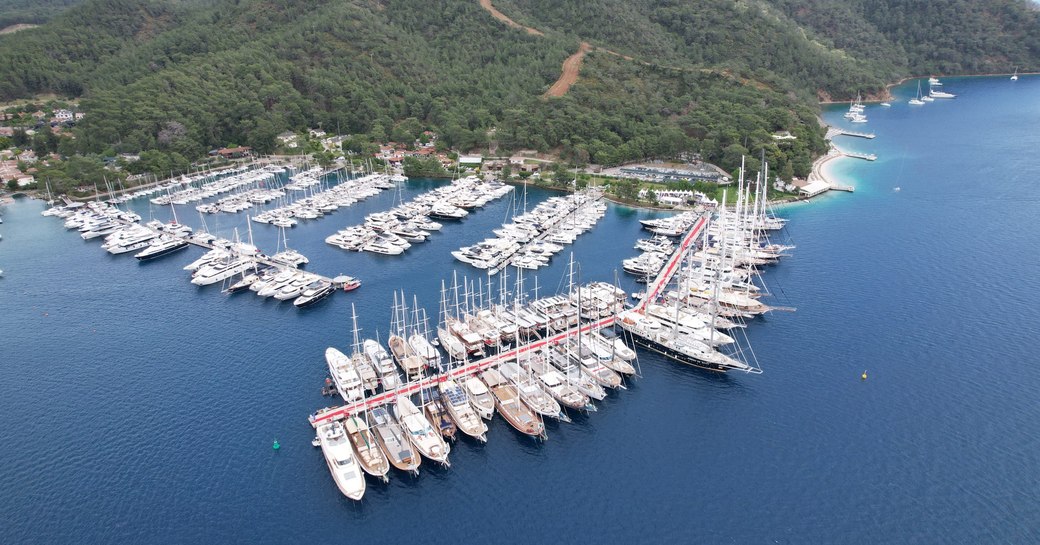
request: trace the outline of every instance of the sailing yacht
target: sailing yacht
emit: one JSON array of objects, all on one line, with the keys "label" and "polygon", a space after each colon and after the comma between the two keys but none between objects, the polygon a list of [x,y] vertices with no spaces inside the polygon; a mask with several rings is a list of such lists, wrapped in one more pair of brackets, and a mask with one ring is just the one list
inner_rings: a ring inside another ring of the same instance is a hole
[{"label": "sailing yacht", "polygon": [[641,346],[685,364],[721,372],[731,370],[752,371],[751,367],[745,363],[721,353],[702,341],[694,339],[675,328],[666,327],[658,320],[635,311],[627,311],[618,317],[620,326],[631,333],[635,342]]},{"label": "sailing yacht", "polygon": [[416,378],[421,374],[427,362],[422,356],[415,353],[406,338],[408,329],[406,321],[407,315],[407,309],[404,302],[403,294],[399,305],[397,292],[395,290],[391,329],[393,333],[388,337],[388,345],[391,353],[399,366],[404,370],[406,379]]},{"label": "sailing yacht", "polygon": [[450,449],[441,436],[431,425],[427,419],[408,397],[403,396],[397,398],[395,406],[395,414],[402,427],[407,434],[409,439],[421,454],[434,461],[449,465],[448,456]]},{"label": "sailing yacht", "polygon": [[595,400],[602,400],[607,396],[606,392],[600,384],[586,373],[566,352],[565,348],[557,346],[546,350],[546,359],[565,377],[566,381],[582,393]]},{"label": "sailing yacht", "polygon": [[[596,356],[601,364],[618,373],[625,375],[634,375],[636,371],[629,361],[619,355],[617,350],[612,344],[593,332],[583,335],[583,346],[587,348],[592,354]],[[627,346],[625,350],[632,351]]]},{"label": "sailing yacht", "polygon": [[421,458],[408,439],[399,424],[385,407],[375,407],[368,413],[373,425],[377,442],[391,464],[397,469],[418,474]]},{"label": "sailing yacht", "polygon": [[455,382],[449,379],[438,385],[445,407],[455,422],[459,430],[467,435],[483,442],[487,441],[486,434],[488,430],[486,425],[470,403],[469,399],[464,390]]},{"label": "sailing yacht", "polygon": [[426,366],[433,370],[437,370],[441,369],[441,362],[442,360],[440,352],[432,345],[423,333],[417,330],[408,338],[408,343],[415,354],[422,358]]},{"label": "sailing yacht", "polygon": [[421,405],[428,420],[434,428],[438,430],[445,439],[454,440],[457,431],[457,427],[454,421],[451,417],[441,398],[439,389],[431,389],[420,390]]},{"label": "sailing yacht", "polygon": [[257,273],[246,275],[243,273],[243,277],[224,290],[228,293],[236,293],[247,289],[255,283],[260,280],[261,276]]},{"label": "sailing yacht", "polygon": [[360,500],[365,493],[366,485],[364,477],[343,426],[340,422],[334,420],[319,426],[318,431],[319,442],[328,467],[340,491],[347,497],[354,500]]},{"label": "sailing yacht", "polygon": [[343,423],[345,430],[357,456],[358,463],[365,472],[375,477],[385,480],[390,466],[386,455],[381,451],[367,422],[355,414],[346,418]]},{"label": "sailing yacht", "polygon": [[921,92],[921,84],[919,80],[918,85],[917,96],[909,100],[908,103],[911,105],[922,105],[925,103],[922,99]]},{"label": "sailing yacht", "polygon": [[388,345],[399,366],[405,371],[406,377],[413,378],[419,375],[424,367],[425,361],[423,358],[415,354],[404,338],[398,335],[391,335],[388,340]]},{"label": "sailing yacht", "polygon": [[601,387],[616,388],[623,388],[621,376],[617,373],[605,366],[599,358],[586,346],[580,344],[580,339],[576,338],[570,338],[565,344],[567,354],[581,366],[582,371],[598,383]]},{"label": "sailing yacht", "polygon": [[496,407],[510,425],[522,433],[535,437],[544,437],[545,430],[544,423],[540,416],[523,403],[515,387],[506,381],[504,377],[495,369],[487,369],[481,375],[482,380],[487,384],[494,398]]},{"label": "sailing yacht", "polygon": [[1014,71],[1014,73],[1010,78],[1011,81],[1017,81],[1019,77],[1018,78],[1017,70],[1017,66]]},{"label": "sailing yacht", "polygon": [[437,338],[442,348],[444,348],[452,359],[456,361],[466,361],[468,353],[464,344],[456,337],[442,327],[437,327]]},{"label": "sailing yacht", "polygon": [[593,342],[608,348],[613,349],[615,356],[629,362],[633,361],[638,355],[622,341],[612,329],[602,328],[604,329],[590,331],[588,336]]},{"label": "sailing yacht", "polygon": [[498,369],[505,378],[512,382],[520,396],[521,400],[533,410],[540,415],[560,419],[566,418],[559,404],[553,396],[543,388],[530,372],[523,369],[515,361],[509,361],[501,364]]}]

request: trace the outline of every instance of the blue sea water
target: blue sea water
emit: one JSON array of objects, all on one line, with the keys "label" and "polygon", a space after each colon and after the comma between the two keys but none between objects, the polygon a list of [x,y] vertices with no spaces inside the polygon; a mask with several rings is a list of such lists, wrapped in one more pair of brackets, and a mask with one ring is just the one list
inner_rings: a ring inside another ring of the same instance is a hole
[{"label": "blue sea water", "polygon": [[[289,245],[311,257],[311,271],[360,276],[363,287],[304,312],[247,294],[231,296],[191,285],[182,266],[199,255],[197,248],[151,263],[111,256],[40,214],[43,204],[22,200],[4,207],[0,235],[0,422],[3,444],[0,484],[0,540],[4,543],[191,543],[730,542],[735,543],[1040,542],[1040,362],[1033,345],[1040,332],[1037,226],[1040,209],[1040,78],[947,78],[946,89],[960,96],[915,108],[905,103],[917,82],[901,86],[891,108],[867,107],[873,141],[838,137],[838,146],[879,154],[875,163],[842,158],[830,172],[857,190],[785,207],[794,255],[764,273],[777,303],[798,308],[754,321],[747,332],[764,375],[709,375],[641,353],[643,377],[570,424],[549,423],[547,443],[521,438],[496,417],[486,446],[460,440],[452,449],[450,470],[425,465],[418,479],[395,473],[388,485],[371,482],[363,503],[346,501],[332,483],[305,417],[333,401],[320,395],[326,345],[348,346],[351,304],[355,304],[364,336],[387,333],[392,290],[404,290],[435,314],[441,281],[454,271],[481,276],[452,260],[450,250],[483,238],[507,217],[508,199],[496,202],[397,258],[344,252],[324,244],[323,237],[393,203],[391,192],[289,231]],[[612,205],[599,226],[572,246],[584,280],[610,280],[640,234],[637,220],[651,214]],[[541,293],[556,291],[566,270],[565,258],[538,273]],[[207,217],[210,229],[226,236],[245,225],[244,216]],[[273,249],[278,232],[258,225],[252,232],[261,248]],[[441,183],[412,180],[404,198]],[[137,210],[165,220],[169,211],[142,203]],[[182,222],[199,223],[190,206],[177,211]],[[824,113],[830,123],[845,123],[836,107]],[[530,190],[532,204],[550,193]]]}]

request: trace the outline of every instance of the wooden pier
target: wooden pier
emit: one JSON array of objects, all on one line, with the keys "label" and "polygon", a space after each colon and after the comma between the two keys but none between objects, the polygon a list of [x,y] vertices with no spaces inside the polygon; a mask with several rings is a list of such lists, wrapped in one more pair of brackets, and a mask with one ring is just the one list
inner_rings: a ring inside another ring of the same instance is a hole
[{"label": "wooden pier", "polygon": [[[391,391],[378,394],[347,405],[322,409],[309,417],[310,424],[316,428],[321,424],[332,419],[340,419],[370,408],[392,403],[400,396],[407,396],[451,379],[462,378],[475,374],[497,364],[512,360],[530,351],[557,344],[573,336],[612,325],[617,316],[611,316],[583,324],[572,330],[552,335],[546,338],[524,344],[488,357],[468,363],[439,375],[435,375],[421,380],[408,382]],[[635,309],[640,311],[661,292],[678,269],[687,251],[693,247],[696,240],[706,226],[709,214],[706,213],[696,221],[691,229],[684,237],[665,265],[648,287],[646,295]]]}]

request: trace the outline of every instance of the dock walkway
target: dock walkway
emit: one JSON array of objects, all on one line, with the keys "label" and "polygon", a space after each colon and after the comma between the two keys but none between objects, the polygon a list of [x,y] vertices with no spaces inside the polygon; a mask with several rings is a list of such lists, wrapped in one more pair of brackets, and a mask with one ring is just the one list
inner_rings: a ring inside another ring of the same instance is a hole
[{"label": "dock walkway", "polygon": [[830,127],[827,132],[826,139],[831,139],[832,137],[841,135],[869,139],[873,139],[877,136],[873,133],[860,132],[848,130],[836,127]]},{"label": "dock walkway", "polygon": [[842,152],[845,156],[853,158],[861,159],[869,161],[874,161],[878,158],[876,154],[866,154],[862,153],[850,152],[844,151],[846,152]]}]

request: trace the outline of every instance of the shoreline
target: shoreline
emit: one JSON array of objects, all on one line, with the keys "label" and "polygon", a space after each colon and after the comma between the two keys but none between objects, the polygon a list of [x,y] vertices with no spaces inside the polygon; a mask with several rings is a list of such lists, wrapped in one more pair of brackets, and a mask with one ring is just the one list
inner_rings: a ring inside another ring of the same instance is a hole
[{"label": "shoreline", "polygon": [[[908,81],[916,79],[925,79],[930,77],[945,78],[975,78],[996,77],[1005,76],[1009,77],[1013,74],[1003,73],[972,73],[974,74],[918,75],[906,76],[896,81],[885,84],[885,93],[884,98],[878,98],[872,97],[869,99],[860,100],[864,103],[878,103],[887,101],[892,98],[891,89]],[[822,100],[817,102],[822,105],[849,104],[855,102],[854,98],[847,100]],[[1040,72],[1019,72],[1018,76],[1031,76],[1040,75]]]}]

